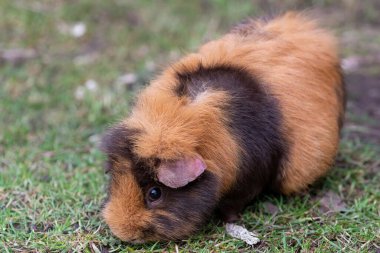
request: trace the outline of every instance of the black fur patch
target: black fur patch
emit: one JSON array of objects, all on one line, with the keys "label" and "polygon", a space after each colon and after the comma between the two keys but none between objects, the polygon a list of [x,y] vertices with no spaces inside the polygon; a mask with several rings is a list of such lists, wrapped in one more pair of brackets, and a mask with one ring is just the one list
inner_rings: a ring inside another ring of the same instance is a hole
[{"label": "black fur patch", "polygon": [[[193,96],[205,89],[204,84],[207,84],[206,89],[227,91],[230,95],[232,100],[224,109],[229,118],[227,125],[231,134],[235,136],[239,141],[245,152],[242,156],[239,170],[235,185],[228,194],[224,196],[220,204],[221,211],[228,213],[240,212],[243,207],[262,191],[267,188],[276,189],[277,187],[275,179],[281,168],[281,164],[288,151],[288,145],[280,130],[282,119],[280,110],[277,102],[275,98],[263,90],[260,82],[253,77],[244,69],[231,66],[217,66],[210,68],[205,68],[200,66],[198,70],[187,73],[178,73],[179,86],[181,91],[187,91],[187,96]],[[177,93],[179,96],[185,94]]]},{"label": "black fur patch", "polygon": [[[206,223],[217,206],[218,202],[218,198],[216,195],[217,189],[219,184],[216,177],[211,172],[205,171],[199,178],[185,186],[177,189],[173,189],[161,185],[164,196],[163,195],[163,201],[153,209],[160,209],[166,211],[170,216],[162,215],[154,215],[154,223],[163,228],[157,231],[163,238],[172,239],[180,239],[202,228],[205,222]],[[171,218],[173,215],[176,219]],[[190,230],[189,226],[193,227]]]},{"label": "black fur patch", "polygon": [[[133,155],[132,153],[133,143],[133,137],[140,133],[138,130],[132,129],[127,128],[121,125],[117,125],[108,130],[102,138],[100,146],[101,151],[108,155],[108,156],[112,158],[117,157],[121,157],[131,159]],[[109,164],[112,161],[107,161],[108,170],[113,166]]]}]

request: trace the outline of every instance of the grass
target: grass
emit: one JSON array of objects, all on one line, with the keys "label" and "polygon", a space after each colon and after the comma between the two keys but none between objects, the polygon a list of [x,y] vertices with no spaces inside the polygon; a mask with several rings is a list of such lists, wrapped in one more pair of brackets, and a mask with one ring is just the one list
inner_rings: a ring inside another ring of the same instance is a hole
[{"label": "grass", "polygon": [[[68,1],[0,0],[0,51],[15,48],[29,48],[35,50],[36,58],[13,62],[0,58],[0,252],[36,251],[71,252],[176,252],[244,252],[252,249],[247,245],[226,235],[222,226],[213,220],[200,233],[185,241],[139,245],[123,243],[113,237],[99,215],[100,205],[105,196],[105,177],[102,167],[103,157],[97,147],[98,138],[108,126],[127,115],[133,94],[158,72],[165,64],[194,49],[204,41],[216,37],[242,18],[265,13],[265,7],[246,1],[231,2],[223,0],[205,1],[104,1],[96,0]],[[380,206],[379,145],[344,137],[336,166],[327,177],[314,186],[309,193],[293,197],[263,196],[245,210],[241,223],[259,234],[263,242],[254,250],[266,252],[370,252],[380,249]],[[321,210],[319,202],[329,192],[333,192],[346,204],[345,211],[325,213]],[[81,38],[73,37],[64,30],[78,22],[83,22],[88,30]],[[323,9],[332,7],[333,1],[310,1],[305,5]],[[117,83],[118,77],[127,73],[132,74],[137,80],[129,85]],[[285,9],[297,3],[289,0],[276,8]],[[361,116],[359,120],[363,125],[371,120]],[[268,211],[268,205],[276,206],[276,213]],[[84,85],[93,79],[97,86]],[[338,30],[350,29],[349,25]]]}]

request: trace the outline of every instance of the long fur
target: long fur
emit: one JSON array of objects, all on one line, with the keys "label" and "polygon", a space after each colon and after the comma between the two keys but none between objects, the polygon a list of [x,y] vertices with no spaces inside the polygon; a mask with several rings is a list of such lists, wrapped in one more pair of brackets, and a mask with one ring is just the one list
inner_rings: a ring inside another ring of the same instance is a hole
[{"label": "long fur", "polygon": [[[136,241],[183,238],[200,228],[214,209],[220,208],[228,217],[238,212],[261,191],[267,188],[276,189],[285,194],[289,194],[301,191],[327,172],[334,161],[339,141],[339,131],[343,121],[345,98],[344,87],[338,59],[335,38],[327,32],[317,27],[316,22],[298,13],[291,12],[270,21],[248,21],[236,27],[223,37],[203,45],[198,52],[188,55],[163,72],[139,95],[130,116],[107,134],[103,142],[103,149],[109,157],[112,176],[109,197],[102,214],[114,233],[123,240]],[[147,185],[155,185],[157,162],[195,154],[201,155],[207,164],[207,173],[195,182],[177,191],[161,186],[167,193],[169,203],[163,203],[153,208],[146,204],[144,195]]]}]

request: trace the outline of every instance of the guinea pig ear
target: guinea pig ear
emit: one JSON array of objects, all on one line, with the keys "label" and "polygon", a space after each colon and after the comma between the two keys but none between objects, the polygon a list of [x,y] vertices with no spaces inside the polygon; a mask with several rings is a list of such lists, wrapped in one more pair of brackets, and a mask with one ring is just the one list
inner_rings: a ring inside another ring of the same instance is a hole
[{"label": "guinea pig ear", "polygon": [[160,165],[158,169],[158,181],[171,188],[178,188],[184,186],[193,181],[197,178],[204,172],[206,168],[206,164],[200,156],[193,157],[185,157],[178,160],[172,161],[163,161]]}]

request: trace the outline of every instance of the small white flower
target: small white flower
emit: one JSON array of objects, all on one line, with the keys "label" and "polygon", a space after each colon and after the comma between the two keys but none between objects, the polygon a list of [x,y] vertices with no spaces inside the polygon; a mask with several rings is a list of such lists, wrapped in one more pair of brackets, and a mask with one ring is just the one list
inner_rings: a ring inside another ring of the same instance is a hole
[{"label": "small white flower", "polygon": [[97,89],[98,85],[96,81],[92,79],[90,79],[86,81],[84,85],[87,89],[87,90],[92,91],[98,90]]},{"label": "small white flower", "polygon": [[86,32],[87,29],[85,24],[83,22],[80,22],[76,23],[72,26],[70,30],[70,34],[74,37],[78,38],[83,36]]}]

